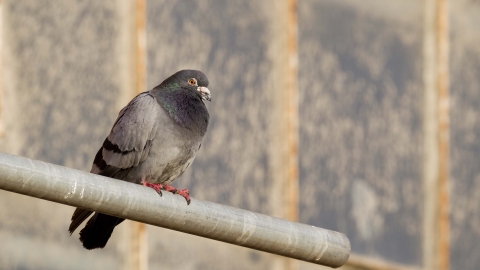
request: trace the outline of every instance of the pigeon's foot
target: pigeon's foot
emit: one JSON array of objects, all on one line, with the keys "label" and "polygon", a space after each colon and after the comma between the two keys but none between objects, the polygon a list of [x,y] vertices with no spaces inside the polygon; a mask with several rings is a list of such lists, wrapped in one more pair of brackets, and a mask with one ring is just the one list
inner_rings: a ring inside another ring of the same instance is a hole
[{"label": "pigeon's foot", "polygon": [[188,189],[185,189],[181,190],[177,190],[176,194],[180,195],[186,199],[187,203],[187,205],[189,205],[191,201],[189,194],[189,190]]},{"label": "pigeon's foot", "polygon": [[167,185],[162,185],[164,186],[160,189],[173,193],[173,194],[177,194],[185,198],[187,202],[187,205],[189,205],[191,200],[190,198],[188,189],[179,190],[175,188],[172,186],[165,184]]},{"label": "pigeon's foot", "polygon": [[162,195],[161,189],[171,193],[180,195],[180,196],[184,197],[187,202],[187,205],[189,205],[191,201],[189,194],[189,190],[187,189],[179,190],[174,187],[167,184],[156,184],[150,183],[142,179],[141,184],[144,186],[149,187],[153,189],[160,195]]},{"label": "pigeon's foot", "polygon": [[171,193],[175,194],[177,193],[177,189],[174,187],[167,184],[163,185],[162,185],[161,189]]},{"label": "pigeon's foot", "polygon": [[161,184],[154,184],[147,182],[144,180],[142,180],[141,183],[144,186],[149,187],[153,189],[161,196],[162,194],[161,190],[163,189],[163,185]]}]

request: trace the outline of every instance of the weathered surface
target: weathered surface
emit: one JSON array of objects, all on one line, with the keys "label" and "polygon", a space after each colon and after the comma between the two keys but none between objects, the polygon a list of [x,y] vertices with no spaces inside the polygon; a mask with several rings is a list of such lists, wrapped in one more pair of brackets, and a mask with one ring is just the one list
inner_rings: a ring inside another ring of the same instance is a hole
[{"label": "weathered surface", "polygon": [[[418,266],[421,261],[421,130],[423,1],[404,1],[306,0],[299,2],[299,41],[301,222],[344,232],[351,238],[353,252]],[[0,143],[0,150],[88,171],[95,154],[112,125],[120,107],[126,104],[128,94],[124,56],[131,52],[125,48],[125,10],[118,8],[120,1],[9,1],[4,1],[3,76],[3,114],[6,132]],[[148,89],[155,86],[165,77],[182,68],[200,69],[209,76],[213,99],[209,106],[211,125],[193,166],[174,185],[190,189],[193,197],[269,214],[272,209],[268,196],[272,181],[270,170],[270,115],[275,87],[271,72],[272,68],[275,14],[270,11],[269,1],[171,1],[149,0],[147,6]],[[478,89],[480,62],[478,47],[479,1],[451,1],[451,147],[452,269],[480,269],[476,242],[480,241],[478,197],[480,193]],[[1,192],[0,217],[1,234],[0,268],[64,268],[93,269],[118,268],[120,261],[115,243],[122,235],[117,233],[106,250],[84,253],[76,239],[69,238],[66,230],[72,208],[8,193]],[[154,269],[267,269],[273,256],[175,232],[149,227],[150,266]],[[49,247],[68,253],[60,263]],[[22,247],[30,247],[37,252],[25,254]],[[211,254],[216,254],[217,260],[212,263]]]},{"label": "weathered surface", "polygon": [[[353,3],[338,3],[334,1],[306,1],[300,4],[300,137],[301,221],[346,232],[352,239],[352,247],[355,252],[399,262],[419,265],[421,261],[421,212],[422,207],[421,188],[421,111],[422,85],[421,76],[422,36],[421,13],[402,13],[410,19],[401,19],[384,12],[368,11]],[[385,9],[405,9],[409,7],[393,1],[385,5]]]},{"label": "weathered surface", "polygon": [[480,245],[480,203],[480,112],[479,108],[480,100],[480,49],[478,45],[480,41],[478,26],[480,22],[480,1],[451,1],[451,38],[450,67],[451,75],[450,79],[451,85],[450,91],[451,95],[451,134],[451,205],[451,269],[480,269]]},{"label": "weathered surface", "polygon": [[[89,170],[95,154],[107,134],[118,112],[117,100],[121,92],[121,84],[118,43],[120,17],[116,2],[80,1],[15,1],[3,1],[3,70],[3,113],[6,133],[0,141],[2,151],[84,170]],[[1,191],[0,221],[2,249],[0,256],[0,269],[118,269],[120,260],[114,243],[118,241],[118,235],[114,235],[113,244],[110,248],[93,253],[86,253],[78,241],[78,234],[70,237],[66,230],[73,208]]]}]

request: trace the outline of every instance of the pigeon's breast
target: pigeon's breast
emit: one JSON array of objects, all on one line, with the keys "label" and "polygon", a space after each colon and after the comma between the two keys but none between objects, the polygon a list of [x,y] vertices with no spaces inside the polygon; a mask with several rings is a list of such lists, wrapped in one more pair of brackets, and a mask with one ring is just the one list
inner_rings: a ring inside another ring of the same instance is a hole
[{"label": "pigeon's breast", "polygon": [[147,158],[139,166],[134,173],[137,179],[144,179],[152,183],[163,183],[168,184],[180,176],[190,165],[193,161],[202,141],[202,136],[192,136],[191,132],[187,137],[184,129],[174,123],[172,119],[165,121],[160,121]]},{"label": "pigeon's breast", "polygon": [[188,168],[195,158],[196,152],[190,143],[186,142],[179,145],[172,145],[166,146],[162,142],[158,146],[154,144],[151,149],[149,158],[146,159],[141,166],[142,174],[149,178],[149,182],[156,183],[163,183],[168,184],[170,183],[184,173],[184,171]]}]

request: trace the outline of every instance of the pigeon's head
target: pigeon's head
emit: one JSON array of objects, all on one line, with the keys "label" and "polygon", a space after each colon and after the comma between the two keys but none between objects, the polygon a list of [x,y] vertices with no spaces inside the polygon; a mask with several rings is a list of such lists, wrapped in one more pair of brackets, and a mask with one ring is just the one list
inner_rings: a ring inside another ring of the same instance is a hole
[{"label": "pigeon's head", "polygon": [[200,71],[196,70],[181,70],[171,76],[164,81],[161,85],[179,85],[183,89],[193,91],[203,100],[211,101],[211,94],[208,88],[207,88],[209,83],[208,79],[205,74]]}]

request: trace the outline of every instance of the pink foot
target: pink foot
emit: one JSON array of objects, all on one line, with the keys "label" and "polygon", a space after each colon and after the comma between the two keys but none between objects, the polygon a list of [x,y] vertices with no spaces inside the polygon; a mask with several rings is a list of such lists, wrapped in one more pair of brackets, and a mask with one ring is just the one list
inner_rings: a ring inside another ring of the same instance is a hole
[{"label": "pink foot", "polygon": [[167,184],[162,186],[162,190],[176,194],[177,193],[177,189],[172,186],[171,186]]},{"label": "pink foot", "polygon": [[187,205],[189,205],[191,201],[189,194],[189,190],[188,189],[185,189],[181,190],[177,190],[176,194],[180,195],[186,199],[187,203]]},{"label": "pink foot", "polygon": [[142,180],[141,183],[144,186],[149,187],[153,189],[161,196],[162,194],[161,190],[163,189],[163,185],[161,184],[154,184],[147,182],[144,180]]},{"label": "pink foot", "polygon": [[143,180],[142,179],[141,184],[147,187],[149,187],[155,190],[158,194],[162,195],[161,189],[171,193],[180,195],[180,196],[184,197],[187,202],[187,205],[189,205],[191,201],[189,194],[189,190],[187,189],[179,190],[174,187],[167,184],[163,185],[164,184],[154,184],[147,182]]},{"label": "pink foot", "polygon": [[185,198],[187,202],[187,205],[189,205],[191,200],[190,198],[188,189],[179,190],[169,185],[163,185],[163,186],[162,190],[169,191],[167,192],[172,192],[173,194],[177,194]]}]

